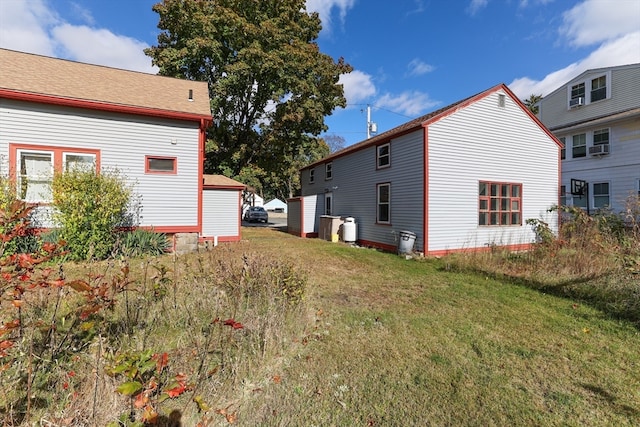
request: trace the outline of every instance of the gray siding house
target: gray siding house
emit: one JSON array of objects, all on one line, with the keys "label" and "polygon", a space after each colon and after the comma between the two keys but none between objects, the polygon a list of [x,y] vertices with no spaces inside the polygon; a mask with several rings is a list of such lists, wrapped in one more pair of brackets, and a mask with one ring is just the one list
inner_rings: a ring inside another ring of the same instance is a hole
[{"label": "gray siding house", "polygon": [[583,208],[591,212],[607,207],[616,212],[625,210],[626,201],[630,195],[640,195],[640,63],[620,66],[588,70],[558,88],[543,98],[539,103],[538,117],[560,140],[565,146],[562,154],[561,203]]},{"label": "gray siding house", "polygon": [[290,233],[304,237],[326,236],[322,220],[330,217],[353,218],[356,224],[357,243],[395,252],[403,236],[414,234],[414,250],[427,255],[440,255],[455,251],[483,250],[495,245],[518,249],[529,247],[536,235],[525,219],[534,218],[545,220],[553,229],[557,229],[557,216],[547,210],[559,201],[560,143],[503,83],[490,89],[342,150],[301,170],[301,196],[289,200],[288,228]]}]

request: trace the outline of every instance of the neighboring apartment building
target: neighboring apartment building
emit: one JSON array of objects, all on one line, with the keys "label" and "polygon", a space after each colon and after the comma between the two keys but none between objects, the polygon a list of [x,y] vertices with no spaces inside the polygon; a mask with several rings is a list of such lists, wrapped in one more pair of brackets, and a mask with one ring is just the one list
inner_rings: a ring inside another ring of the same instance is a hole
[{"label": "neighboring apartment building", "polygon": [[616,212],[622,211],[629,196],[633,194],[640,194],[640,63],[588,70],[546,96],[539,103],[539,119],[566,145],[562,152],[561,203],[583,208],[591,212],[607,207]]}]

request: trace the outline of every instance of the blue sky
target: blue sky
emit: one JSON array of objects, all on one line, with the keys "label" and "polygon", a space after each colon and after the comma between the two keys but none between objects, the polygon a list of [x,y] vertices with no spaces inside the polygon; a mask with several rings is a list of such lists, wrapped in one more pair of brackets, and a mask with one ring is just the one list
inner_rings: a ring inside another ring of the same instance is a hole
[{"label": "blue sky", "polygon": [[[522,99],[534,93],[545,95],[587,69],[640,62],[640,0],[306,0],[307,10],[319,12],[323,22],[323,29],[318,40],[321,51],[335,58],[344,57],[354,68],[353,72],[342,77],[348,104],[347,109],[338,109],[327,120],[328,134],[341,135],[349,146],[366,138],[367,105],[379,132],[386,131],[407,121],[504,82]],[[157,0],[0,0],[0,47],[78,61],[152,73],[156,72],[142,50],[156,43],[158,16],[150,9]]]}]

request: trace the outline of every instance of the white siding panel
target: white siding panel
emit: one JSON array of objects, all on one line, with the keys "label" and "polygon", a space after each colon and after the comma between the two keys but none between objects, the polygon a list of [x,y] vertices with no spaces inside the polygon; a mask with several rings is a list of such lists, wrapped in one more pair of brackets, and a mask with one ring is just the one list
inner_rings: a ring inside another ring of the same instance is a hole
[{"label": "white siding panel", "polygon": [[[554,216],[545,211],[558,201],[558,148],[545,132],[537,126],[521,108],[507,96],[505,108],[498,107],[498,95],[501,91],[492,94],[464,108],[429,126],[428,134],[429,164],[429,210],[428,251],[439,251],[481,247],[491,244],[525,244],[534,241],[534,235],[530,227],[524,222],[529,218],[545,219],[554,227],[558,227]],[[521,183],[523,187],[523,226],[497,227],[478,226],[478,181]]]},{"label": "white siding panel", "polygon": [[203,229],[202,234],[204,237],[223,236],[231,236],[235,237],[240,235],[239,222],[239,212],[240,208],[239,201],[239,195],[237,190],[218,190],[208,189],[203,191]]},{"label": "white siding panel", "polygon": [[[8,155],[9,143],[99,149],[102,169],[117,168],[134,184],[135,193],[142,195],[142,216],[140,226],[197,226],[198,198],[198,145],[199,131],[197,123],[192,123],[78,109],[5,100],[0,100],[0,155]],[[177,175],[145,174],[145,155],[177,158]]]},{"label": "white siding panel", "polygon": [[323,205],[323,199],[322,199],[316,195],[308,195],[303,198],[303,224],[304,228],[303,233],[307,234],[312,233],[317,233],[319,230],[319,211]]}]

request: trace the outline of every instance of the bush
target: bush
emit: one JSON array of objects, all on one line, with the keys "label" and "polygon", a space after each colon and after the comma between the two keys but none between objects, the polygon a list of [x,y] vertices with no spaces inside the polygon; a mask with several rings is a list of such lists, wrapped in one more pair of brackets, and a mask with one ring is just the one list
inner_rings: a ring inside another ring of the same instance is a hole
[{"label": "bush", "polygon": [[56,208],[54,219],[60,227],[60,236],[66,243],[72,260],[104,259],[111,254],[117,239],[116,228],[125,224],[132,195],[132,191],[117,170],[103,171],[99,174],[88,170],[74,170],[63,173],[55,173],[53,181],[53,204]]},{"label": "bush", "polygon": [[118,251],[120,255],[135,257],[147,255],[156,256],[166,253],[170,248],[170,243],[165,233],[159,233],[149,230],[139,228],[132,231],[122,232],[119,236],[119,240]]}]

